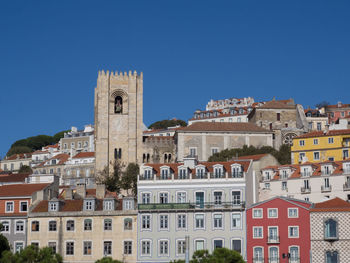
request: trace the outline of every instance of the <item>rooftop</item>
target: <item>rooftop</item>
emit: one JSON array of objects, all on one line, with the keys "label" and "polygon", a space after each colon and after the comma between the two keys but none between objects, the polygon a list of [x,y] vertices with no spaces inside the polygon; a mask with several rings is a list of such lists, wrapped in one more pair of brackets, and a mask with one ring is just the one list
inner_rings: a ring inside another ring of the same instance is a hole
[{"label": "rooftop", "polygon": [[247,132],[270,133],[272,133],[272,132],[263,128],[257,126],[257,125],[250,123],[239,123],[217,122],[196,122],[178,131],[179,132],[199,132],[203,131],[204,132],[208,131],[215,132],[240,132],[238,131]]},{"label": "rooftop", "polygon": [[350,135],[350,129],[345,129],[341,130],[329,130],[325,132],[326,131],[315,131],[304,134],[293,138],[293,139],[308,138],[318,137],[329,136],[346,135]]},{"label": "rooftop", "polygon": [[311,211],[312,212],[338,212],[349,211],[350,213],[350,203],[345,201],[344,200],[337,197],[336,198],[319,203],[315,203],[312,208]]},{"label": "rooftop", "polygon": [[31,197],[33,193],[42,190],[51,184],[47,184],[41,183],[43,184],[12,184],[0,186],[0,198],[3,197],[15,197],[22,196]]}]

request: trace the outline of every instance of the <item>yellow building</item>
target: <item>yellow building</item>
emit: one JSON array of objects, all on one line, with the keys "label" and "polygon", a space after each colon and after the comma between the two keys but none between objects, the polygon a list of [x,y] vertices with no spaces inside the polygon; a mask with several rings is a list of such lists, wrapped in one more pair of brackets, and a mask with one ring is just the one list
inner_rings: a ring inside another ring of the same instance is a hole
[{"label": "yellow building", "polygon": [[291,153],[292,163],[295,164],[307,162],[317,163],[330,160],[331,161],[340,161],[349,158],[350,138],[350,128],[345,130],[340,130],[318,131],[307,133],[297,137],[293,138],[293,144],[291,148]]},{"label": "yellow building", "polygon": [[27,243],[41,247],[49,246],[63,257],[64,262],[87,262],[92,263],[106,256],[128,263],[136,263],[137,212],[134,207],[134,198],[125,197],[121,200],[114,194],[106,191],[104,185],[97,185],[96,189],[86,189],[84,185],[79,185],[74,193],[70,188],[64,191],[65,198],[61,197],[39,202],[31,211],[28,215],[28,234]]}]

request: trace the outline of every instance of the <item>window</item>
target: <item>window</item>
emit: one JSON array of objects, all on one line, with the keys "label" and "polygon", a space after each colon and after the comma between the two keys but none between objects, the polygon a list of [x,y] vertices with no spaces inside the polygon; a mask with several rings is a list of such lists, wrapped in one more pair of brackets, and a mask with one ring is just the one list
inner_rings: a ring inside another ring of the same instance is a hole
[{"label": "window", "polygon": [[347,150],[343,150],[343,159],[345,159],[349,158],[349,151]]},{"label": "window", "polygon": [[66,255],[74,255],[74,242],[66,242]]},{"label": "window", "polygon": [[161,256],[168,255],[168,241],[166,240],[162,240],[160,241],[159,242],[159,253]]},{"label": "window", "polygon": [[337,231],[337,222],[333,219],[329,219],[325,221],[324,226],[324,237],[325,239],[329,239],[333,240],[338,238]]},{"label": "window", "polygon": [[4,228],[0,229],[2,233],[3,232],[5,233],[10,232],[10,225],[9,221],[2,221],[1,223],[3,227]]},{"label": "window", "polygon": [[232,228],[240,228],[241,226],[241,214],[239,213],[235,213],[233,214],[232,215]]},{"label": "window", "polygon": [[261,261],[262,263],[263,259],[263,248],[259,247],[256,247],[253,249],[254,253],[253,251],[254,257],[254,261],[257,262]]},{"label": "window", "polygon": [[16,223],[15,228],[16,226],[15,230],[17,230],[14,232],[24,232],[24,221],[16,221]]},{"label": "window", "polygon": [[326,263],[339,263],[338,251],[337,253],[337,251],[326,251]]},{"label": "window", "polygon": [[103,242],[104,248],[104,255],[112,255],[112,241],[105,241]]},{"label": "window", "polygon": [[179,169],[179,177],[178,175],[179,179],[187,179],[187,169]]},{"label": "window", "polygon": [[159,196],[159,200],[161,204],[165,204],[168,203],[168,193],[160,193]]},{"label": "window", "polygon": [[204,248],[204,240],[196,240],[195,243],[195,248],[196,252],[198,250],[203,250]]},{"label": "window", "polygon": [[169,179],[169,169],[168,168],[164,168],[162,169],[161,170],[161,179],[164,180]]},{"label": "window", "polygon": [[313,142],[314,145],[318,145],[318,139],[314,139]]},{"label": "window", "polygon": [[109,201],[104,201],[103,204],[104,208],[102,209],[107,210],[112,210],[114,209],[113,202],[112,200],[107,200]]},{"label": "window", "polygon": [[263,227],[253,227],[253,238],[263,238]]},{"label": "window", "polygon": [[83,255],[91,255],[92,253],[92,242],[90,241],[84,241],[83,244]]},{"label": "window", "polygon": [[282,190],[287,190],[287,183],[285,180],[283,183],[282,181],[282,187],[281,185]]},{"label": "window", "polygon": [[74,227],[75,223],[74,220],[68,220],[66,224],[66,230],[69,231],[74,231]]},{"label": "window", "polygon": [[289,229],[288,234],[289,238],[298,238],[299,236],[299,227],[297,226],[289,226],[288,229]]},{"label": "window", "polygon": [[333,137],[329,137],[328,139],[328,143],[331,144],[335,143],[334,142],[334,138]]},{"label": "window", "polygon": [[222,204],[222,192],[214,192],[214,204],[215,204],[217,205]]},{"label": "window", "polygon": [[291,262],[295,262],[294,261],[298,262],[299,258],[299,247],[293,246],[291,247],[290,248],[290,258]]},{"label": "window", "polygon": [[196,155],[196,148],[191,148],[189,149],[190,151],[190,155],[191,157],[195,157]]},{"label": "window", "polygon": [[276,208],[269,208],[268,211],[268,218],[277,218],[278,216],[278,209]]},{"label": "window", "polygon": [[305,146],[305,141],[303,140],[299,140],[299,145],[301,146]]},{"label": "window", "polygon": [[269,250],[269,256],[270,262],[278,262],[279,257],[278,248],[276,247],[270,247]]},{"label": "window", "polygon": [[14,202],[10,201],[12,202],[6,202],[6,213],[14,212]]},{"label": "window", "polygon": [[232,250],[234,250],[240,253],[241,253],[241,240],[232,240]]},{"label": "window", "polygon": [[127,255],[131,255],[132,253],[132,241],[124,241],[124,254]]},{"label": "window", "polygon": [[185,203],[186,201],[186,192],[179,192],[177,193],[177,197],[176,200],[177,198],[177,203]]},{"label": "window", "polygon": [[49,221],[49,231],[57,231],[57,225],[56,221]]},{"label": "window", "polygon": [[150,229],[151,227],[151,216],[149,215],[142,215],[142,229]]},{"label": "window", "polygon": [[268,227],[268,240],[270,241],[274,241],[274,242],[278,241],[278,228],[276,227]]},{"label": "window", "polygon": [[223,218],[222,214],[214,214],[213,218],[214,224],[213,228],[214,227],[215,228],[222,228],[223,226]]},{"label": "window", "polygon": [[141,244],[141,254],[144,255],[150,255],[151,247],[151,242],[149,241],[142,241]]},{"label": "window", "polygon": [[[218,153],[218,148],[211,148],[211,154],[214,155],[216,153]],[[231,121],[232,123],[232,118]]]},{"label": "window", "polygon": [[291,218],[298,218],[298,208],[288,208],[288,217]]},{"label": "window", "polygon": [[239,191],[232,191],[232,201],[234,205],[240,205],[241,203],[241,192]]},{"label": "window", "polygon": [[149,204],[151,199],[150,194],[151,193],[142,193],[141,197],[142,195],[142,203],[145,204]]},{"label": "window", "polygon": [[128,218],[124,219],[124,230],[132,230],[132,220],[131,218]]},{"label": "window", "polygon": [[27,212],[28,210],[28,202],[26,201],[22,202],[20,202],[20,212]]},{"label": "window", "polygon": [[182,255],[180,254],[185,254],[186,247],[186,243],[185,240],[178,240],[177,243],[177,254]]},{"label": "window", "polygon": [[317,152],[312,153],[314,154],[314,160],[319,160],[320,158],[320,154],[321,153]]},{"label": "window", "polygon": [[214,247],[213,245],[214,249],[218,248],[222,248],[223,246],[223,240],[219,239],[215,240],[214,241]]},{"label": "window", "polygon": [[84,231],[91,231],[92,229],[92,219],[85,219],[84,222]]},{"label": "window", "polygon": [[33,221],[31,225],[31,229],[34,233],[35,232],[39,231],[40,227],[39,229],[39,221]]},{"label": "window", "polygon": [[204,214],[196,214],[195,217],[195,227],[198,229],[203,229],[204,227]]},{"label": "window", "polygon": [[58,210],[57,207],[58,209],[58,204],[55,202],[49,202],[49,211],[57,211]]},{"label": "window", "polygon": [[184,214],[180,214],[182,215],[177,215],[177,225],[178,229],[182,229],[186,228],[186,215]]},{"label": "window", "polygon": [[223,171],[222,167],[214,167],[214,176],[215,178],[219,178],[223,177]]},{"label": "window", "polygon": [[168,215],[160,215],[159,218],[160,225],[160,229],[168,229]]},{"label": "window", "polygon": [[253,218],[263,218],[263,210],[260,208],[255,208],[257,209],[253,209]]},{"label": "window", "polygon": [[112,219],[104,219],[104,230],[107,231],[112,230]]},{"label": "window", "polygon": [[36,247],[39,248],[39,243],[37,242],[31,242],[31,245]]},{"label": "window", "polygon": [[280,121],[280,113],[277,113],[277,121]]},{"label": "window", "polygon": [[85,210],[94,210],[94,201],[92,200],[85,200]]}]

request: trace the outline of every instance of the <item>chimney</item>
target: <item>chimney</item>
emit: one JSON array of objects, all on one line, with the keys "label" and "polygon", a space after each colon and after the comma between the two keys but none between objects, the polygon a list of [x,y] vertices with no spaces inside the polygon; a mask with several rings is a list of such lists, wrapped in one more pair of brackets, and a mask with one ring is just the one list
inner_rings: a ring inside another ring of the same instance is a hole
[{"label": "chimney", "polygon": [[76,189],[76,193],[78,196],[79,197],[82,199],[84,199],[86,196],[86,185],[84,184],[78,184]]},{"label": "chimney", "polygon": [[106,192],[105,185],[103,184],[97,184],[96,187],[96,197],[99,199],[103,199],[105,196],[105,190]]},{"label": "chimney", "polygon": [[73,200],[73,192],[71,188],[69,188],[65,190],[65,199],[68,200]]},{"label": "chimney", "polygon": [[342,102],[340,101],[338,101],[337,106],[338,108],[342,107]]}]

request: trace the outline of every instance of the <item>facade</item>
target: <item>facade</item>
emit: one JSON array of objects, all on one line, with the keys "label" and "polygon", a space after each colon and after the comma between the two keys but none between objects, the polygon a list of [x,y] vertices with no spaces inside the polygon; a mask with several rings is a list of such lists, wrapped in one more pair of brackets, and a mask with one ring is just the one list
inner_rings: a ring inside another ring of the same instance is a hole
[{"label": "facade", "polygon": [[31,166],[31,153],[22,153],[20,154],[15,154],[8,157],[0,161],[0,169],[1,169],[6,172],[10,171],[11,172],[16,174],[23,165],[30,166]]},{"label": "facade", "polygon": [[255,103],[254,98],[250,97],[245,97],[247,98],[231,98],[227,99],[215,100],[212,99],[207,103],[206,108],[207,111],[211,110],[215,110],[228,108],[233,107],[247,107],[252,106],[257,104],[259,103]]},{"label": "facade", "polygon": [[117,159],[126,164],[131,162],[138,163],[142,163],[143,147],[142,141],[143,137],[143,74],[137,75],[136,71],[128,74],[120,72],[111,73],[102,71],[98,73],[97,85],[95,92],[95,136],[96,158],[96,172],[101,171],[108,165],[111,169],[113,161]]},{"label": "facade", "polygon": [[91,186],[95,184],[95,152],[80,152],[66,161],[65,164],[61,181],[62,185],[68,185],[75,186],[79,184],[86,184],[87,186]]},{"label": "facade", "polygon": [[27,179],[28,181],[29,174],[14,174],[8,173],[10,174],[1,174],[0,177],[0,186],[4,185],[13,184],[17,184],[26,183]]},{"label": "facade", "polygon": [[317,109],[310,109],[310,108],[303,111],[305,112],[306,120],[308,124],[309,131],[322,131],[327,129],[328,121],[328,116],[325,114],[319,113],[321,112]]},{"label": "facade", "polygon": [[211,163],[197,162],[195,158],[185,158],[184,163],[159,164],[146,164],[141,167],[138,183],[138,258],[138,262],[167,262],[177,259],[185,259],[185,237],[190,236],[189,252],[191,256],[195,250],[207,249],[211,252],[217,247],[225,247],[236,250],[246,257],[245,222],[245,205],[253,202],[253,185],[254,177],[250,161],[238,161]]},{"label": "facade", "polygon": [[191,118],[188,122],[189,126],[190,125],[197,122],[248,122],[248,118],[247,117],[250,111],[251,112],[253,108],[250,106],[251,107],[242,107],[238,108],[238,107],[233,108],[219,109],[202,111],[198,110],[194,113],[193,118]]},{"label": "facade", "polygon": [[64,133],[64,137],[60,139],[59,145],[59,149],[60,147],[62,153],[70,154],[72,156],[76,155],[77,153],[84,152],[93,152],[95,151],[94,142],[94,129],[93,125],[85,125],[84,129],[82,130],[78,130],[77,127],[73,127],[72,126],[71,131]]},{"label": "facade", "polygon": [[8,240],[13,252],[21,251],[27,244],[27,216],[31,205],[44,199],[48,199],[52,195],[53,195],[58,188],[58,184],[22,184],[19,183],[15,184],[9,184],[0,186],[0,222],[3,226],[3,230],[1,232]]},{"label": "facade", "polygon": [[280,197],[276,197],[260,203],[257,203],[247,209],[247,263],[302,263],[310,262],[310,214],[309,210],[311,203],[289,198]]},{"label": "facade", "polygon": [[240,148],[245,145],[249,146],[251,145],[256,147],[269,146],[273,146],[272,132],[250,123],[225,123],[199,122],[186,127],[176,132],[177,150],[177,161],[183,161],[184,157],[191,155],[192,156],[197,156],[199,161],[207,161],[209,157],[215,153],[225,149]]},{"label": "facade", "polygon": [[329,120],[329,124],[337,123],[336,122],[337,120],[345,117],[350,116],[350,104],[343,104],[339,101],[337,104],[333,105],[328,105],[324,107],[321,109],[323,113],[324,113],[328,116]]},{"label": "facade", "polygon": [[61,154],[58,143],[54,145],[49,145],[41,148],[43,149],[39,150],[38,150],[32,153],[32,156],[31,167],[34,167],[51,158],[56,155]]},{"label": "facade", "polygon": [[172,137],[174,136],[176,131],[183,128],[179,125],[173,127],[169,127],[165,129],[152,129],[143,131],[143,136],[149,137],[147,136],[163,136]]},{"label": "facade", "polygon": [[304,164],[275,166],[266,167],[261,170],[262,174],[260,185],[260,191],[259,200],[266,200],[276,196],[282,196],[300,199],[312,202],[320,202],[331,198],[338,197],[350,201],[350,159],[339,162],[305,163]]},{"label": "facade", "polygon": [[287,100],[274,100],[267,102],[260,107],[252,109],[254,110],[248,115],[249,122],[257,125],[258,126],[271,131],[274,133],[274,148],[279,149],[282,144],[292,145],[292,138],[293,138],[308,131],[308,126],[302,105],[295,104],[293,99]]},{"label": "facade", "polygon": [[174,136],[155,136],[144,136],[143,148],[144,152],[142,158],[142,163],[171,163],[176,161],[176,148]]},{"label": "facade", "polygon": [[339,198],[334,198],[334,199],[319,203],[314,204],[310,212],[311,240],[312,263],[331,263],[350,262],[350,255],[349,251],[350,243],[349,239],[350,233],[349,229],[350,219],[350,204],[347,202]]},{"label": "facade", "polygon": [[295,164],[306,162],[313,162],[311,163],[327,161],[340,161],[349,158],[350,138],[350,128],[345,130],[337,130],[319,131],[307,133],[294,138],[293,139],[293,144],[291,148],[291,153],[292,163]]},{"label": "facade", "polygon": [[136,226],[137,211],[134,208],[134,199],[125,197],[120,199],[113,193],[106,191],[104,185],[98,185],[93,189],[88,189],[83,185],[79,185],[74,193],[69,187],[65,191],[59,198],[53,198],[47,201],[39,202],[32,210],[29,214],[28,225],[28,244],[33,244],[42,247],[48,246],[52,248],[63,257],[64,262],[93,262],[106,256],[129,263],[136,263]]}]

